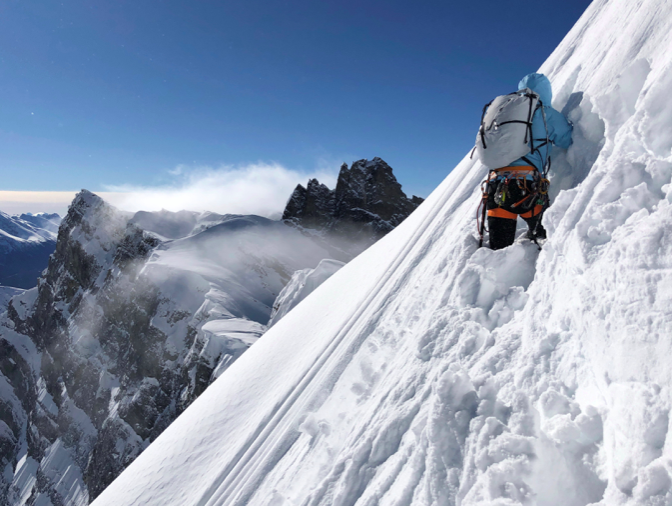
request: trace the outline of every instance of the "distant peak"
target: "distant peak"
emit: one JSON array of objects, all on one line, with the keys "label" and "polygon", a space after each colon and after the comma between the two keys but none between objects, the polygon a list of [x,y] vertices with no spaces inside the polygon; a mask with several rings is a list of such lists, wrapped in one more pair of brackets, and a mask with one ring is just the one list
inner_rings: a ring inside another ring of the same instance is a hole
[{"label": "distant peak", "polygon": [[373,172],[376,169],[380,168],[391,171],[391,167],[380,157],[375,157],[371,160],[365,159],[358,160],[352,163],[350,170],[357,170],[369,173]]},{"label": "distant peak", "polygon": [[89,206],[96,205],[104,202],[102,198],[90,191],[83,188],[81,191],[77,193],[71,205],[81,205],[83,204]]},{"label": "distant peak", "polygon": [[118,215],[118,210],[114,207],[104,201],[101,197],[90,191],[83,189],[75,195],[75,197],[69,207],[66,216],[63,221],[68,226],[72,226],[84,219],[88,221],[92,216],[100,214],[101,212],[105,215],[114,216]]},{"label": "distant peak", "polygon": [[411,200],[405,195],[390,166],[378,156],[371,160],[363,159],[353,162],[349,168],[346,163],[342,164],[335,189],[331,190],[326,186],[315,179],[311,179],[305,188],[300,185],[295,189],[283,213],[283,219],[289,222],[303,227],[338,233],[349,237],[371,236],[366,239],[377,239],[395,227],[421,203],[422,199],[414,196]]}]

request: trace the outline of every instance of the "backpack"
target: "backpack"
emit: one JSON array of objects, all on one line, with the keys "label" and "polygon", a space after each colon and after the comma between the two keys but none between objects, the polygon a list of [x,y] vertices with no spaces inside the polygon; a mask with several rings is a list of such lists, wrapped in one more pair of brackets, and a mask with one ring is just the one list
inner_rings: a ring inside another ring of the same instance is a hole
[{"label": "backpack", "polygon": [[527,88],[513,93],[497,97],[484,107],[480,126],[476,140],[474,150],[478,152],[481,162],[491,170],[508,166],[512,162],[530,153],[533,149],[532,122],[534,114],[538,108],[543,108],[539,95]]}]

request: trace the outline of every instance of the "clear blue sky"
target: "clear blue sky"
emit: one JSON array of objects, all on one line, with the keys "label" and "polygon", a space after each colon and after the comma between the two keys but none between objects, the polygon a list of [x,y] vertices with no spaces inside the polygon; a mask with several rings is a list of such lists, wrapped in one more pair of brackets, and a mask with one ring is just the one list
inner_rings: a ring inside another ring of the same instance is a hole
[{"label": "clear blue sky", "polygon": [[37,2],[2,0],[0,14],[0,190],[101,190],[107,185],[153,185],[164,181],[168,171],[179,165],[208,165],[276,162],[293,170],[312,171],[323,159],[330,163],[380,156],[389,163],[408,192],[426,196],[472,146],[482,106],[495,95],[512,91],[521,76],[538,68],[589,5],[588,0],[557,2],[506,1],[415,2],[366,0],[311,1],[205,0],[73,0]]}]

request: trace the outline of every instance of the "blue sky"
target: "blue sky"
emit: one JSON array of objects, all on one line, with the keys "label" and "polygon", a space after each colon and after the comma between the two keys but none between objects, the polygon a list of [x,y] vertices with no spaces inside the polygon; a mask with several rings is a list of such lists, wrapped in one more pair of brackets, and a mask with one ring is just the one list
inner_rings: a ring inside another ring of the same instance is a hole
[{"label": "blue sky", "polygon": [[179,185],[196,173],[265,164],[282,167],[302,177],[335,170],[341,162],[380,156],[391,165],[407,192],[427,196],[473,144],[482,105],[496,95],[514,90],[520,77],[537,69],[587,8],[589,1],[543,2],[518,1],[424,2],[381,1],[133,0],[74,0],[33,2],[5,0],[0,4],[0,190],[68,191],[83,188],[99,191],[121,186],[150,188]]}]

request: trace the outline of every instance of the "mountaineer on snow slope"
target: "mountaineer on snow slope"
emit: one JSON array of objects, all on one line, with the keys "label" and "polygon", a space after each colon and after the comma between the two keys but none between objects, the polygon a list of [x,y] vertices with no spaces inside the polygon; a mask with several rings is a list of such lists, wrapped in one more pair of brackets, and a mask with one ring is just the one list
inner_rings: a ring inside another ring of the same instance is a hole
[{"label": "mountaineer on snow slope", "polygon": [[[542,213],[548,206],[548,182],[546,172],[550,166],[551,143],[566,150],[572,143],[572,124],[559,112],[551,107],[552,95],[551,83],[544,74],[533,73],[526,76],[519,82],[519,92],[497,98],[485,107],[476,146],[482,161],[491,171],[483,187],[483,215],[487,211],[490,249],[500,249],[511,245],[515,238],[517,215],[521,216],[529,226],[528,239],[546,238],[546,232],[541,224]],[[481,241],[483,232],[483,224],[481,224]]]}]

